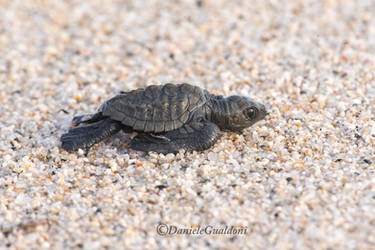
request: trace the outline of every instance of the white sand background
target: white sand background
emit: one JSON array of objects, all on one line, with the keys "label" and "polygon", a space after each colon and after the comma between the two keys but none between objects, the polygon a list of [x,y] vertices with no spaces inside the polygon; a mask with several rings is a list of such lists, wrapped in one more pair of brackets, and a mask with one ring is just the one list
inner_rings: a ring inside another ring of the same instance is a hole
[{"label": "white sand background", "polygon": [[[191,1],[106,1],[0,0],[0,248],[25,249],[66,248],[101,249],[185,248],[196,249],[228,248],[275,249],[370,249],[375,246],[375,175],[374,170],[375,118],[375,1],[309,1],[233,1],[213,0]],[[236,94],[249,96],[269,107],[272,115],[240,134],[223,133],[221,139],[208,151],[164,155],[129,150],[129,135],[121,133],[93,147],[86,156],[82,151],[70,154],[60,148],[59,136],[69,129],[72,117],[78,114],[91,113],[104,101],[121,91],[167,82],[188,82],[224,95]],[[233,226],[247,229],[247,235],[158,235],[156,229],[159,223],[186,229]]]}]

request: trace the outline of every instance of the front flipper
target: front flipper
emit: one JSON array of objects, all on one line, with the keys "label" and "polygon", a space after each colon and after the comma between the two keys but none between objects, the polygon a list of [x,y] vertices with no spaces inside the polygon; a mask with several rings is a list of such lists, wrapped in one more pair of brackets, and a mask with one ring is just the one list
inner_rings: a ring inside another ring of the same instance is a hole
[{"label": "front flipper", "polygon": [[218,139],[220,130],[219,130],[218,126],[204,119],[200,119],[185,125],[178,129],[169,132],[154,134],[142,133],[137,135],[131,142],[131,148],[140,151],[153,151],[159,153],[175,153],[182,149],[189,151],[199,151],[207,149],[213,145]]}]

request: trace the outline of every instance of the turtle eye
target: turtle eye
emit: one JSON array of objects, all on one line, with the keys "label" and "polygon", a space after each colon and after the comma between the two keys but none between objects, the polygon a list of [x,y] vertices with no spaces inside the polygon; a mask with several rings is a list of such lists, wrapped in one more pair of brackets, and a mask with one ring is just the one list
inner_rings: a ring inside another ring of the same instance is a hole
[{"label": "turtle eye", "polygon": [[250,119],[255,119],[257,115],[257,111],[258,112],[256,108],[252,107],[247,109],[246,110],[246,116]]}]

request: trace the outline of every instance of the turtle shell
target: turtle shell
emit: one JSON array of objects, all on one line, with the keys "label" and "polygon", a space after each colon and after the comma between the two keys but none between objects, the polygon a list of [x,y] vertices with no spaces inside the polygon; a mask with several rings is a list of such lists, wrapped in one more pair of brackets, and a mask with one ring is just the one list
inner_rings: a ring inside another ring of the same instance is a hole
[{"label": "turtle shell", "polygon": [[125,125],[132,127],[135,131],[154,132],[152,133],[166,132],[177,129],[185,124],[189,119],[191,114],[197,109],[203,106],[206,102],[206,91],[198,87],[187,84],[180,84],[176,85],[168,83],[164,85],[151,85],[144,89],[142,88],[120,94],[107,101],[100,106],[98,111],[114,120],[120,121]]}]

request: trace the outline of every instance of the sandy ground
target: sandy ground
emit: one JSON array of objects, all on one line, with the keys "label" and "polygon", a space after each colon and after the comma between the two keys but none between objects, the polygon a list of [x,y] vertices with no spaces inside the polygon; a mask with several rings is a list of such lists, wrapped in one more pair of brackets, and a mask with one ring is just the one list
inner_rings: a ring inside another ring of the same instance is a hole
[{"label": "sandy ground", "polygon": [[[375,34],[375,1],[229,1],[217,0],[185,1],[84,1],[0,0],[0,248],[26,249],[57,248],[111,249],[170,248],[189,248],[316,249],[369,249],[375,246],[375,175],[374,170],[375,118]],[[271,116],[240,134],[223,133],[221,139],[208,151],[162,155],[129,150],[129,135],[122,133],[93,147],[86,156],[83,151],[70,154],[60,148],[59,136],[69,129],[73,115],[94,112],[100,103],[121,91],[166,82],[188,82],[224,95],[236,94],[249,96],[269,107]],[[194,235],[192,229],[222,229],[226,226],[246,230],[246,235],[216,234],[209,230]],[[158,235],[157,226],[162,222],[171,230],[169,235]],[[177,229],[191,229],[191,235],[172,234]]]}]

